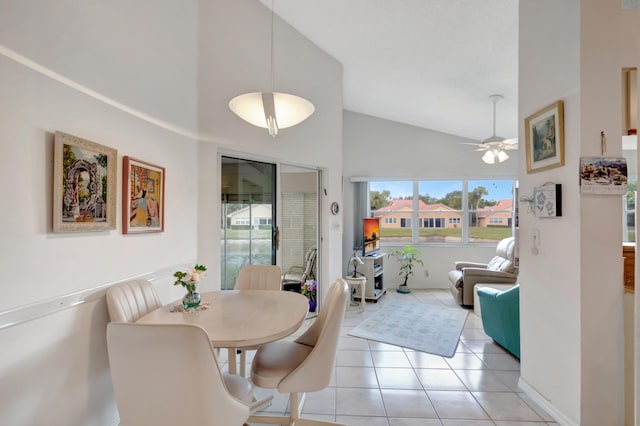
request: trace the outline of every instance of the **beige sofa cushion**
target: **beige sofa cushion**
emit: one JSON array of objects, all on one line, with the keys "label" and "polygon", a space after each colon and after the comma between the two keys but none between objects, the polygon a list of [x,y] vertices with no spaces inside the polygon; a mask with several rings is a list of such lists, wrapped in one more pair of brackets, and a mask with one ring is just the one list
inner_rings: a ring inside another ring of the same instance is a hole
[{"label": "beige sofa cushion", "polygon": [[453,270],[449,272],[448,276],[450,281],[457,289],[461,289],[463,284],[463,276],[462,271],[458,270]]},{"label": "beige sofa cushion", "polygon": [[487,268],[488,270],[504,272],[514,272],[514,266],[512,262],[506,258],[498,256],[496,256],[488,263]]}]

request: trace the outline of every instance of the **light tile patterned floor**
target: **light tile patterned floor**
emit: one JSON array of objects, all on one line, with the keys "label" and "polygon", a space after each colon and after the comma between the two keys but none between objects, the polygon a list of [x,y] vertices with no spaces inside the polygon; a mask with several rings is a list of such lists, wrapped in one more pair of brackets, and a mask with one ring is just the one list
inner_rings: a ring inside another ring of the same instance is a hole
[{"label": "light tile patterned floor", "polygon": [[[517,388],[520,365],[519,361],[484,334],[480,318],[470,309],[456,353],[452,359],[349,336],[348,331],[393,299],[439,304],[459,308],[448,290],[414,290],[409,295],[390,291],[376,303],[368,303],[364,314],[350,308],[345,315],[336,360],[334,375],[329,387],[321,391],[307,394],[303,410],[304,417],[341,422],[351,426],[489,426],[530,426],[557,425],[554,420]],[[281,414],[287,411],[288,396],[276,393],[273,404],[264,411]],[[256,389],[258,397],[273,390]],[[246,358],[251,359],[254,352],[250,352]]]}]

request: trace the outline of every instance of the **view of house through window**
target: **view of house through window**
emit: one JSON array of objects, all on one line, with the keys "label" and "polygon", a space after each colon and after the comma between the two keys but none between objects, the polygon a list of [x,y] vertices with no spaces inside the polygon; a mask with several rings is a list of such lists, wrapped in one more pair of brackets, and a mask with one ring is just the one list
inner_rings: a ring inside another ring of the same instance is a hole
[{"label": "view of house through window", "polygon": [[369,181],[369,196],[370,216],[380,219],[381,243],[466,243],[495,242],[513,235],[514,215],[514,180],[459,180],[443,181]]},{"label": "view of house through window", "polygon": [[637,179],[630,178],[628,182],[628,191],[625,197],[623,197],[623,242],[635,242],[635,212],[637,193]]},{"label": "view of house through window", "polygon": [[276,165],[274,164],[222,156],[221,161],[221,266],[221,290],[233,289],[240,269],[247,264],[275,264],[274,216],[275,212],[274,200],[276,187]]}]

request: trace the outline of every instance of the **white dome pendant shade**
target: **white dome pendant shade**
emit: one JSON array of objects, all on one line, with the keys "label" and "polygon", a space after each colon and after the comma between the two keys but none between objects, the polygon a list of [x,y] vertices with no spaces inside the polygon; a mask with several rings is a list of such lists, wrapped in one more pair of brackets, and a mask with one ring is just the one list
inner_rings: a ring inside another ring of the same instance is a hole
[{"label": "white dome pendant shade", "polygon": [[308,118],[315,110],[314,105],[306,99],[295,95],[277,92],[253,92],[234,97],[229,103],[229,108],[242,119],[256,126],[268,129],[270,136],[275,137],[280,129],[291,127],[298,124]]},{"label": "white dome pendant shade", "polygon": [[243,94],[232,98],[228,105],[231,110],[242,119],[258,127],[267,128],[270,136],[275,137],[280,129],[291,127],[298,124],[308,118],[315,110],[314,105],[309,101],[301,97],[287,93],[275,92],[274,36],[274,1],[272,0],[271,11],[270,58],[271,92],[256,92]]}]

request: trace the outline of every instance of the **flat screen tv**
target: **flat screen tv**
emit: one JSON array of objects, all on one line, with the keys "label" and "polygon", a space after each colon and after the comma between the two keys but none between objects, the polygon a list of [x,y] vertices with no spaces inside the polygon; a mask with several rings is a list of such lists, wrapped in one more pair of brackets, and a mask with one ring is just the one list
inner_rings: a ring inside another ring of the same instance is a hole
[{"label": "flat screen tv", "polygon": [[375,254],[380,248],[380,227],[379,218],[363,218],[363,256],[369,256]]}]

